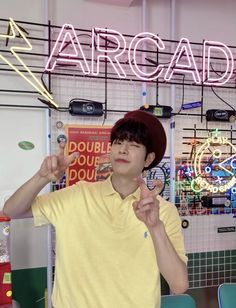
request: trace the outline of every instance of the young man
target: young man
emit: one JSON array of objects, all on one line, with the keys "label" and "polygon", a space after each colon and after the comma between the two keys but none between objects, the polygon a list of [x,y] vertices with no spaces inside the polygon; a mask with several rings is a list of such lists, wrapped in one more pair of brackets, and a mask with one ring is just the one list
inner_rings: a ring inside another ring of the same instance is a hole
[{"label": "young man", "polygon": [[14,217],[33,217],[37,226],[50,223],[56,228],[56,270],[53,294],[53,304],[55,308],[160,308],[160,272],[169,284],[172,293],[182,293],[187,289],[188,285],[186,262],[180,219],[175,206],[161,198],[158,194],[158,188],[154,191],[149,191],[141,177],[142,171],[158,164],[161,160],[164,154],[166,146],[166,138],[164,130],[158,119],[145,111],[138,110],[127,113],[123,118],[116,122],[111,132],[111,149],[110,158],[113,170],[112,174],[106,181],[91,183],[81,181],[70,187],[48,194],[36,197],[39,192],[48,182],[60,179],[65,170],[78,154],[74,153],[67,157],[63,156],[65,144],[60,144],[60,154],[45,158],[38,172],[13,195],[5,204],[4,211],[7,216]]}]

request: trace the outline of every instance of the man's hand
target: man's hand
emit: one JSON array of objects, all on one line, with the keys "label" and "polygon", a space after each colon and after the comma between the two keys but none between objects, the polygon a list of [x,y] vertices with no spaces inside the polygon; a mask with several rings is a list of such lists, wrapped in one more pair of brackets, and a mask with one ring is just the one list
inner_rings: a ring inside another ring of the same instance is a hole
[{"label": "man's hand", "polygon": [[43,162],[38,172],[39,176],[45,178],[49,181],[56,181],[61,179],[64,174],[65,171],[68,167],[73,161],[75,159],[79,156],[79,152],[75,152],[68,156],[65,156],[64,152],[66,144],[65,142],[60,142],[59,147],[59,151],[57,155],[54,155],[46,157]]},{"label": "man's hand", "polygon": [[160,222],[159,215],[159,203],[156,197],[161,191],[163,187],[163,183],[160,180],[156,181],[156,185],[154,189],[150,191],[141,177],[134,179],[139,183],[140,189],[140,200],[133,203],[133,207],[136,217],[144,223],[145,223],[148,228],[152,228],[157,226]]}]

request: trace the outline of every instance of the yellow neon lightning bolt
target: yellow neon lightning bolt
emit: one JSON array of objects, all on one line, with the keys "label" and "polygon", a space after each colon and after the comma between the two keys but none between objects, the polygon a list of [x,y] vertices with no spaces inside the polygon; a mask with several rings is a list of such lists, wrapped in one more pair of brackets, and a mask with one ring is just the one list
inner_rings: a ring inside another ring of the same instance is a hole
[{"label": "yellow neon lightning bolt", "polygon": [[12,46],[10,49],[11,52],[33,79],[33,81],[32,81],[26,76],[9,61],[1,54],[0,55],[0,59],[1,59],[6,63],[31,85],[55,107],[58,108],[58,106],[54,101],[52,96],[43,85],[36,77],[22,60],[15,51],[30,51],[32,50],[32,46],[28,39],[26,37],[22,30],[19,28],[12,18],[8,19],[10,20],[9,24],[10,28],[11,29],[10,34],[4,35],[6,34],[0,34],[0,39],[3,38],[15,39],[16,37],[16,29],[27,45],[27,47]]}]

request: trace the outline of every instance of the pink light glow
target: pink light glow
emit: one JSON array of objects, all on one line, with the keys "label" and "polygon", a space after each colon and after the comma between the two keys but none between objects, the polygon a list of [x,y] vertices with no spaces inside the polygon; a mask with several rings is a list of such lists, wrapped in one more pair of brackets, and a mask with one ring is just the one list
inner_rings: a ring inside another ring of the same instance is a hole
[{"label": "pink light glow", "polygon": [[[136,56],[137,49],[139,44],[143,44],[145,40],[151,41],[156,46],[158,50],[164,50],[165,48],[164,44],[160,38],[156,35],[152,33],[147,32],[143,32],[136,35],[132,40],[129,47],[128,57],[129,61],[129,64],[133,72],[139,79],[146,80],[154,80],[158,78],[161,74],[163,70],[164,66],[165,65],[159,65],[155,68],[153,72],[148,73],[141,70],[140,69],[137,63]],[[141,37],[139,36],[145,36],[143,37],[139,38]],[[136,44],[135,40],[137,40]]]},{"label": "pink light glow", "polygon": [[[234,62],[233,56],[231,50],[224,44],[220,42],[214,41],[204,41],[203,50],[203,78],[204,84],[209,85],[223,85],[228,82],[232,75],[233,74]],[[211,57],[211,51],[214,50],[214,49],[220,51],[224,54],[226,61],[226,68],[225,73],[221,76],[216,78],[210,77],[210,73],[211,67],[210,69]],[[226,78],[227,73],[228,77]]]},{"label": "pink light glow", "polygon": [[[125,38],[120,32],[110,29],[95,27],[92,31],[92,39],[91,43],[84,51],[79,41],[79,37],[72,24],[64,24],[61,29],[53,47],[45,68],[46,71],[53,71],[57,64],[64,63],[78,66],[82,71],[84,75],[91,74],[97,76],[102,70],[104,74],[104,66],[106,61],[113,68],[115,73],[122,79],[126,78],[131,72],[141,80],[148,81],[157,80],[163,74],[164,81],[171,81],[174,74],[190,74],[195,84],[213,85],[218,86],[223,85],[229,81],[233,74],[234,66],[234,61],[232,51],[224,44],[217,41],[205,41],[203,45],[202,57],[196,63],[190,43],[187,38],[183,38],[179,41],[172,57],[168,60],[169,64],[165,65],[154,62],[153,66],[144,64],[148,50],[147,46],[151,45],[151,50],[160,51],[165,49],[164,43],[159,36],[149,32],[142,32],[133,37],[131,41],[127,43]],[[222,53],[221,57],[217,57],[217,64],[219,68],[219,59],[223,59],[226,64],[225,70],[220,69],[223,73],[217,75],[211,65],[213,54],[217,54]],[[91,58],[91,68],[88,64]],[[83,53],[91,52],[90,55]],[[202,71],[201,76],[198,71]]]},{"label": "pink light glow", "polygon": [[[186,38],[182,38],[179,43],[177,47],[164,77],[165,80],[169,82],[173,75],[173,74],[177,72],[182,73],[191,73],[195,83],[197,84],[201,83],[201,80],[193,54],[190,44],[189,40]],[[182,64],[178,63],[183,55],[187,56],[187,62],[186,64]]]},{"label": "pink light glow", "polygon": [[[126,78],[126,74],[120,63],[118,58],[123,54],[126,48],[126,42],[124,36],[119,32],[115,30],[100,28],[96,27],[92,29],[92,75],[98,75],[100,71],[100,63],[101,59],[107,59],[110,63],[117,74],[121,79]],[[106,38],[107,40],[107,46],[106,43]],[[114,45],[116,46],[111,49]]]},{"label": "pink light glow", "polygon": [[[71,33],[67,32],[66,32],[64,36],[63,40],[59,49],[59,54],[60,56],[69,57],[73,55],[74,57],[78,56],[78,52],[77,52],[75,44],[73,39],[71,35]],[[69,37],[69,40],[72,45],[74,52],[74,54],[68,53],[62,51],[64,46],[69,43],[66,42]]]},{"label": "pink light glow", "polygon": [[[58,62],[65,63],[79,64],[82,70],[85,75],[90,73],[90,69],[88,65],[87,61],[82,48],[79,42],[77,35],[73,26],[74,25],[68,24],[64,24],[61,29],[51,53],[51,54],[47,62],[45,69],[47,71],[52,71],[56,68],[55,67]],[[73,50],[73,53],[71,53],[63,52],[63,48],[68,46],[72,46]],[[79,52],[82,57],[82,60],[78,60],[79,54]],[[68,42],[68,38],[69,40],[69,45]]]}]

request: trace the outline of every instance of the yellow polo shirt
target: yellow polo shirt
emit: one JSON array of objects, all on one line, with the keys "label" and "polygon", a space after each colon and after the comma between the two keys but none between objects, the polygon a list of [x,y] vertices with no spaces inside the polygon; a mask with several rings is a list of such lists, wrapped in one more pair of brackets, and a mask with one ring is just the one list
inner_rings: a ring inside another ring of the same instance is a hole
[{"label": "yellow polo shirt", "polygon": [[[56,269],[52,300],[55,308],[160,308],[160,277],[152,240],[144,223],[138,220],[133,212],[132,203],[139,198],[140,190],[122,200],[119,194],[115,191],[109,178],[102,182],[89,183],[83,181],[62,190],[37,197],[32,207],[35,225],[39,226],[50,223],[56,228]],[[175,206],[158,196],[160,203],[160,218],[163,222],[170,239],[181,258],[186,260],[179,216]]]}]

